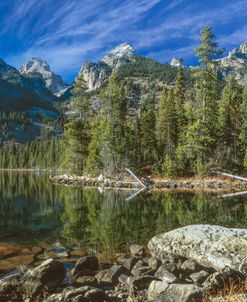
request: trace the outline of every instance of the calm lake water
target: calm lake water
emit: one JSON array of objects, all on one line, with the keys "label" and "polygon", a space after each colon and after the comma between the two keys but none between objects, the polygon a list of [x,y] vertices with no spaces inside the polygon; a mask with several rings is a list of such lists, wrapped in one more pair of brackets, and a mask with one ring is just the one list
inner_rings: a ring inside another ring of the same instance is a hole
[{"label": "calm lake water", "polygon": [[107,191],[101,194],[97,189],[80,189],[62,186],[55,186],[49,183],[49,174],[2,172],[0,176],[0,242],[13,242],[36,245],[46,243],[52,244],[58,241],[69,246],[79,246],[84,249],[96,251],[124,252],[133,243],[146,244],[152,236],[184,225],[203,223],[216,224],[229,227],[247,227],[247,196],[219,199],[209,194],[199,194],[176,192],[164,192],[142,193],[129,201],[125,201],[133,192],[120,191],[116,192]]}]

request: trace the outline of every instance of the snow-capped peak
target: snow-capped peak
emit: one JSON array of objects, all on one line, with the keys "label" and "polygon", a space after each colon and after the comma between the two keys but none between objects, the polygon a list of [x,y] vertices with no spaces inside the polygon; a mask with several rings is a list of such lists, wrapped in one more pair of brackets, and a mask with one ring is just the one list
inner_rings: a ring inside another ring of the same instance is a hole
[{"label": "snow-capped peak", "polygon": [[124,43],[119,45],[113,49],[105,56],[100,60],[105,63],[111,67],[115,67],[119,61],[126,60],[131,60],[135,55],[135,53],[132,47],[129,43]]},{"label": "snow-capped peak", "polygon": [[55,74],[52,72],[49,64],[43,60],[39,58],[33,58],[25,64],[24,63],[20,69],[20,73],[23,74],[30,74],[37,73],[41,75],[45,81],[46,86],[53,94],[57,94],[60,90],[63,90],[69,86],[65,83],[60,76]]},{"label": "snow-capped peak", "polygon": [[175,58],[174,58],[170,61],[170,65],[172,66],[179,67],[180,65],[181,64],[179,59]]}]

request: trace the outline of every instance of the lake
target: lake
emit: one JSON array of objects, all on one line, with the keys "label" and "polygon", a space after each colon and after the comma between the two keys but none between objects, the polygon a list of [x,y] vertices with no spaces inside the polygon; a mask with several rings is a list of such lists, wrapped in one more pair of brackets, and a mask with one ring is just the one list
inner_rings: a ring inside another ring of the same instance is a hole
[{"label": "lake", "polygon": [[146,244],[154,235],[171,230],[178,227],[193,224],[215,224],[230,227],[247,227],[247,196],[235,197],[220,199],[210,194],[185,192],[144,192],[130,200],[125,200],[134,192],[122,191],[106,191],[102,193],[96,189],[82,189],[71,187],[52,185],[49,181],[49,174],[10,172],[0,172],[0,243],[10,242],[35,245],[60,243],[67,246],[77,246],[89,251],[125,252],[132,243]]}]

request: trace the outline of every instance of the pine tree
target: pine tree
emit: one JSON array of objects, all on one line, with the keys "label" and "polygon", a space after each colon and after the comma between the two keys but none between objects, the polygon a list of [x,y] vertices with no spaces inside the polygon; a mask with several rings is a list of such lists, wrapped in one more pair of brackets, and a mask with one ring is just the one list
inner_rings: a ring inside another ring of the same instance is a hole
[{"label": "pine tree", "polygon": [[161,159],[163,159],[165,155],[172,157],[174,153],[176,147],[177,141],[177,126],[176,113],[174,103],[174,94],[173,89],[169,89],[164,91],[160,99],[158,107],[158,111],[157,124],[156,126],[157,130],[157,136],[159,147],[159,154]]},{"label": "pine tree", "polygon": [[89,151],[88,149],[90,141],[90,128],[92,116],[92,107],[90,99],[86,91],[86,87],[85,82],[83,76],[79,76],[76,81],[72,90],[73,95],[70,101],[72,105],[71,106],[73,110],[79,113],[79,117],[69,121],[65,126],[64,136],[65,148],[65,155],[64,166],[68,168],[72,171],[81,174],[83,174],[86,166],[86,162]]},{"label": "pine tree", "polygon": [[92,176],[96,176],[100,171],[103,167],[102,158],[101,160],[100,151],[100,143],[102,135],[102,129],[104,129],[104,125],[101,123],[104,123],[104,120],[101,120],[97,118],[94,119],[91,125],[90,138],[90,142],[88,148],[89,152],[86,163],[86,172]]},{"label": "pine tree", "polygon": [[186,90],[185,83],[185,79],[183,67],[183,60],[181,59],[180,58],[179,63],[178,72],[176,78],[176,83],[174,93],[177,119],[178,133],[179,138],[182,134],[186,125],[186,120],[185,107],[185,94]]},{"label": "pine tree", "polygon": [[65,125],[64,138],[63,137],[66,152],[65,157],[64,163],[63,165],[67,168],[73,172],[78,173],[79,175],[83,174],[86,165],[86,161],[88,154],[88,148],[90,141],[89,130],[89,125],[80,119],[76,119],[70,121]]},{"label": "pine tree", "polygon": [[218,130],[217,121],[218,123],[218,100],[219,88],[217,74],[217,70],[213,60],[222,53],[222,50],[218,48],[218,44],[214,40],[215,36],[212,32],[212,28],[207,26],[202,28],[201,33],[201,45],[197,48],[195,50],[201,64],[199,71],[195,74],[196,80],[195,86],[196,96],[196,115],[195,126],[189,129],[197,129],[201,135],[204,135],[204,139],[209,145],[204,149],[203,144],[195,149],[201,150],[202,154],[198,154],[198,162],[202,167],[211,161],[215,147]]},{"label": "pine tree", "polygon": [[101,114],[102,124],[104,127],[101,132],[102,134],[101,140],[100,151],[101,156],[105,169],[111,172],[120,170],[127,165],[128,161],[128,155],[127,136],[128,138],[126,123],[128,97],[126,88],[116,75],[112,75],[107,86],[104,90],[101,95],[102,103],[102,110]]},{"label": "pine tree", "polygon": [[215,111],[217,107],[217,75],[214,60],[218,56],[223,53],[223,50],[218,48],[218,43],[214,41],[215,37],[212,31],[211,27],[207,26],[202,28],[201,33],[201,45],[195,49],[196,55],[200,58],[199,60],[201,64],[199,72],[195,75],[197,80],[195,85],[197,94],[197,98],[199,110],[199,114],[203,121],[210,125],[212,121],[215,125]]},{"label": "pine tree", "polygon": [[140,147],[142,160],[142,164],[154,164],[157,159],[157,144],[155,126],[156,121],[156,117],[155,112],[153,108],[143,108],[141,109],[140,118]]},{"label": "pine tree", "polygon": [[[241,159],[240,152],[240,142],[241,124],[241,120],[240,109],[242,98],[242,88],[233,77],[227,82],[225,87],[222,92],[222,97],[220,103],[219,121],[220,129],[220,141],[219,150],[221,162],[223,166],[236,166],[240,164],[239,160]],[[243,110],[247,110],[245,109],[242,107]]]},{"label": "pine tree", "polygon": [[244,87],[242,98],[242,102],[240,110],[241,110],[241,135],[240,137],[242,146],[244,150],[247,150],[247,83]]}]

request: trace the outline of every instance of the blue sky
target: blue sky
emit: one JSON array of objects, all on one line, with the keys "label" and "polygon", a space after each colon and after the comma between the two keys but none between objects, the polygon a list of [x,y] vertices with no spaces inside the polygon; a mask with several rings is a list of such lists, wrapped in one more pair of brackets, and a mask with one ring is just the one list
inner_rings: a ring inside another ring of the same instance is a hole
[{"label": "blue sky", "polygon": [[211,25],[213,28],[221,47],[225,48],[227,52],[247,39],[247,0],[241,0],[141,0],[8,0],[0,0],[0,57],[13,66],[18,67],[32,57],[39,57],[47,61],[55,72],[63,76],[65,80],[72,81],[80,69],[83,62],[88,59],[96,61],[118,44],[125,42],[130,42],[138,54],[150,57],[162,62],[167,62],[173,57],[183,57],[186,65],[196,64],[193,48],[198,45],[200,28],[205,25]]}]

